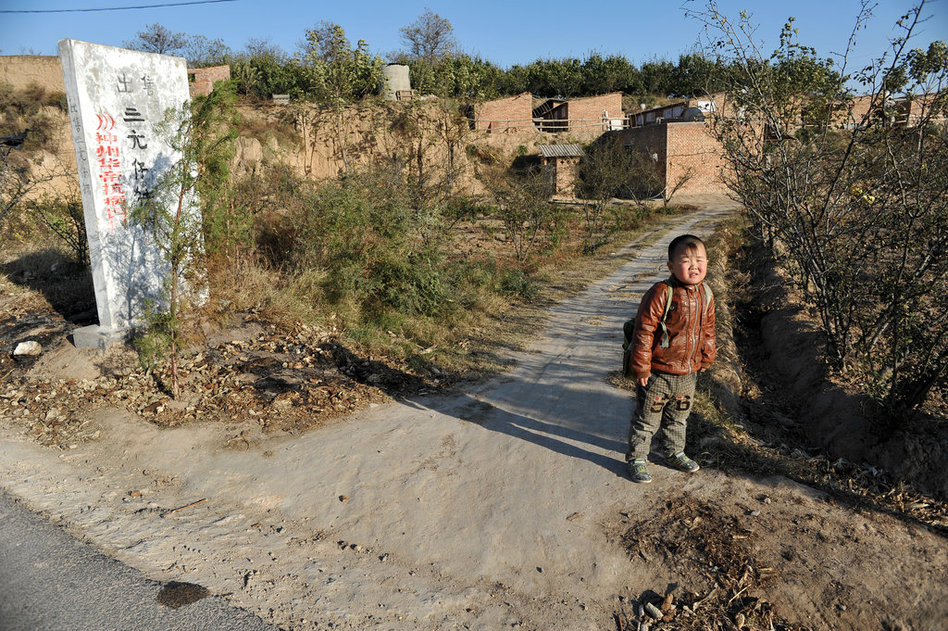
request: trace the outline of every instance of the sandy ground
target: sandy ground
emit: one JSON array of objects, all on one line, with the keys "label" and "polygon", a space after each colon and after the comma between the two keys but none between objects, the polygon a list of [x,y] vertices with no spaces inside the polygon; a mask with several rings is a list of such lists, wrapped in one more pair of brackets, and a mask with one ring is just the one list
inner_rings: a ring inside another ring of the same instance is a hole
[{"label": "sandy ground", "polygon": [[[653,465],[654,485],[634,485],[625,478],[623,456],[632,400],[608,381],[619,364],[621,322],[634,313],[637,297],[664,275],[666,233],[653,244],[615,253],[632,259],[616,273],[554,309],[543,333],[517,359],[517,368],[489,382],[454,393],[378,405],[299,436],[248,434],[235,446],[234,427],[196,424],[162,430],[123,410],[101,409],[94,419],[102,438],[63,452],[44,448],[6,432],[0,444],[0,479],[5,489],[102,550],[156,579],[195,582],[282,627],[293,629],[614,629],[646,591],[699,590],[709,569],[685,566],[655,545],[630,553],[629,536],[659,541],[658,527],[686,522],[697,528],[698,516],[675,513],[674,506],[702,506],[718,515],[769,579],[756,588],[790,621],[814,629],[948,629],[948,547],[945,540],[916,525],[883,514],[842,509],[816,491],[779,478],[758,480],[705,468],[693,477]],[[727,207],[723,203],[675,220],[667,231],[707,234]]]}]

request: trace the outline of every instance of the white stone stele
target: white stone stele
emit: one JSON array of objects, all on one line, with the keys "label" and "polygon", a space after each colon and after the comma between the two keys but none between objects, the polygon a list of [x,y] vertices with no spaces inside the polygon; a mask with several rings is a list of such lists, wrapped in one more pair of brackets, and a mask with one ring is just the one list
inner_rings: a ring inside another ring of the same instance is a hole
[{"label": "white stone stele", "polygon": [[[126,338],[132,327],[141,322],[149,305],[165,306],[164,283],[169,271],[169,265],[149,232],[124,220],[128,211],[153,189],[160,177],[179,161],[180,155],[155,130],[169,108],[180,108],[189,98],[186,63],[184,59],[64,39],[59,46],[77,162],[99,320],[99,324],[76,330],[72,339],[77,346],[103,347]],[[200,212],[194,199],[189,212]]]}]

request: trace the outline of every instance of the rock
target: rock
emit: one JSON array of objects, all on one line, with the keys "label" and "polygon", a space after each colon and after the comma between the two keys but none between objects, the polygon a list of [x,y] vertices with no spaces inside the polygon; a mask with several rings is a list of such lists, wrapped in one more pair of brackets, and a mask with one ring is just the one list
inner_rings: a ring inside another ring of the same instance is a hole
[{"label": "rock", "polygon": [[661,610],[657,608],[654,604],[650,603],[646,603],[644,607],[645,611],[648,615],[654,619],[658,620],[663,617]]},{"label": "rock", "polygon": [[19,343],[15,348],[13,352],[13,357],[38,357],[42,352],[42,346],[36,341],[31,340],[29,341]]}]

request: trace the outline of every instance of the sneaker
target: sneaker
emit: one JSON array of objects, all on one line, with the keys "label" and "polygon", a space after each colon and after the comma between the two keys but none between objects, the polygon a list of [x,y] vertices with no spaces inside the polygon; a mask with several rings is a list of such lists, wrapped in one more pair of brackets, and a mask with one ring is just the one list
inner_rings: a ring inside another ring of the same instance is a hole
[{"label": "sneaker", "polygon": [[633,460],[627,464],[630,477],[633,482],[640,483],[652,483],[652,478],[648,471],[645,460]]},{"label": "sneaker", "polygon": [[671,456],[665,457],[665,463],[671,468],[688,473],[695,473],[701,468],[696,462],[685,455],[684,452],[679,452]]}]

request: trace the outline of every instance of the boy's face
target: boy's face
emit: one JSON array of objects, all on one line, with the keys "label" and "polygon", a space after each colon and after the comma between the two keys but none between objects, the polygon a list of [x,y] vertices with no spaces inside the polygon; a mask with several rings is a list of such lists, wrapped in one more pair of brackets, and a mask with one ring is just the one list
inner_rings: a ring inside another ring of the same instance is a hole
[{"label": "boy's face", "polygon": [[704,245],[698,243],[696,247],[682,247],[667,264],[672,275],[680,282],[687,285],[696,285],[704,281],[707,271],[707,255]]}]

